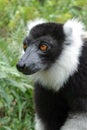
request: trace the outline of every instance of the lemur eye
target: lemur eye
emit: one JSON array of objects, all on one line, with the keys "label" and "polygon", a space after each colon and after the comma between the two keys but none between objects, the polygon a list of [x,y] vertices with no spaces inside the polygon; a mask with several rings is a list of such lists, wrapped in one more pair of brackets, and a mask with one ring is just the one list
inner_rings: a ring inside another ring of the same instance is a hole
[{"label": "lemur eye", "polygon": [[26,43],[23,43],[23,49],[26,50],[28,46]]},{"label": "lemur eye", "polygon": [[49,48],[48,47],[45,43],[41,43],[39,47],[39,48],[41,51],[45,51]]}]

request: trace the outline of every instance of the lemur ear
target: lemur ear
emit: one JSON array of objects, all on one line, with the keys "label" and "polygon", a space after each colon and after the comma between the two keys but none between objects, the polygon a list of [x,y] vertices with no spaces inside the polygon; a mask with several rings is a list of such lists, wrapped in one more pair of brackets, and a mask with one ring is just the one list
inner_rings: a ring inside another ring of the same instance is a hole
[{"label": "lemur ear", "polygon": [[74,35],[79,36],[77,35],[81,36],[84,31],[84,27],[83,23],[82,23],[76,19],[72,19],[70,20],[69,20],[65,23],[63,27],[65,35],[68,36]]},{"label": "lemur ear", "polygon": [[72,27],[71,27],[66,24],[68,23],[64,24],[64,32],[66,36],[70,36],[68,35],[72,34]]}]

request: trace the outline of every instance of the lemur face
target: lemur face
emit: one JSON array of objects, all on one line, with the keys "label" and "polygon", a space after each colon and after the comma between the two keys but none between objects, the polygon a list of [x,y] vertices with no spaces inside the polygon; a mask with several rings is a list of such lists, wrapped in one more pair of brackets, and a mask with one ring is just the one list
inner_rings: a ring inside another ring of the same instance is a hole
[{"label": "lemur face", "polygon": [[63,32],[63,25],[61,24],[49,23],[46,23],[38,25],[31,29],[31,30],[28,36],[24,39],[23,46],[25,53],[19,61],[17,65],[17,69],[21,72],[28,75],[35,73],[39,71],[45,71],[49,69],[56,61],[60,55],[62,51],[63,47],[64,40],[65,36]]}]

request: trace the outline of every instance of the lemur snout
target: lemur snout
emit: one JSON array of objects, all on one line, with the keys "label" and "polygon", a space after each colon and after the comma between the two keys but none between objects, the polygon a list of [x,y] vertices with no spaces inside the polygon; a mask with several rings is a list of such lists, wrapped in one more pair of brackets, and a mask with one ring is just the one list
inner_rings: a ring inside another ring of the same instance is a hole
[{"label": "lemur snout", "polygon": [[31,69],[30,68],[25,65],[27,64],[22,64],[18,63],[16,66],[16,67],[19,72],[23,72],[22,73],[27,75],[31,73]]},{"label": "lemur snout", "polygon": [[25,64],[22,65],[18,63],[16,66],[17,70],[21,72],[26,68]]}]

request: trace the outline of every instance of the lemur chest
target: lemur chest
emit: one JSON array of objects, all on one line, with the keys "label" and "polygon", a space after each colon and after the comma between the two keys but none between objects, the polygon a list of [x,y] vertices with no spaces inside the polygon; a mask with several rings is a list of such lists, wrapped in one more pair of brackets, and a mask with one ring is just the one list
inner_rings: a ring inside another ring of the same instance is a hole
[{"label": "lemur chest", "polygon": [[68,114],[68,106],[65,104],[67,104],[61,93],[62,92],[54,92],[51,90],[47,90],[43,88],[43,87],[38,84],[38,85],[35,86],[34,95],[35,107],[37,115],[38,113],[39,118],[40,118],[44,121],[49,123],[52,122],[52,123],[54,122],[58,124],[59,121],[59,124],[63,123],[65,120]]}]

